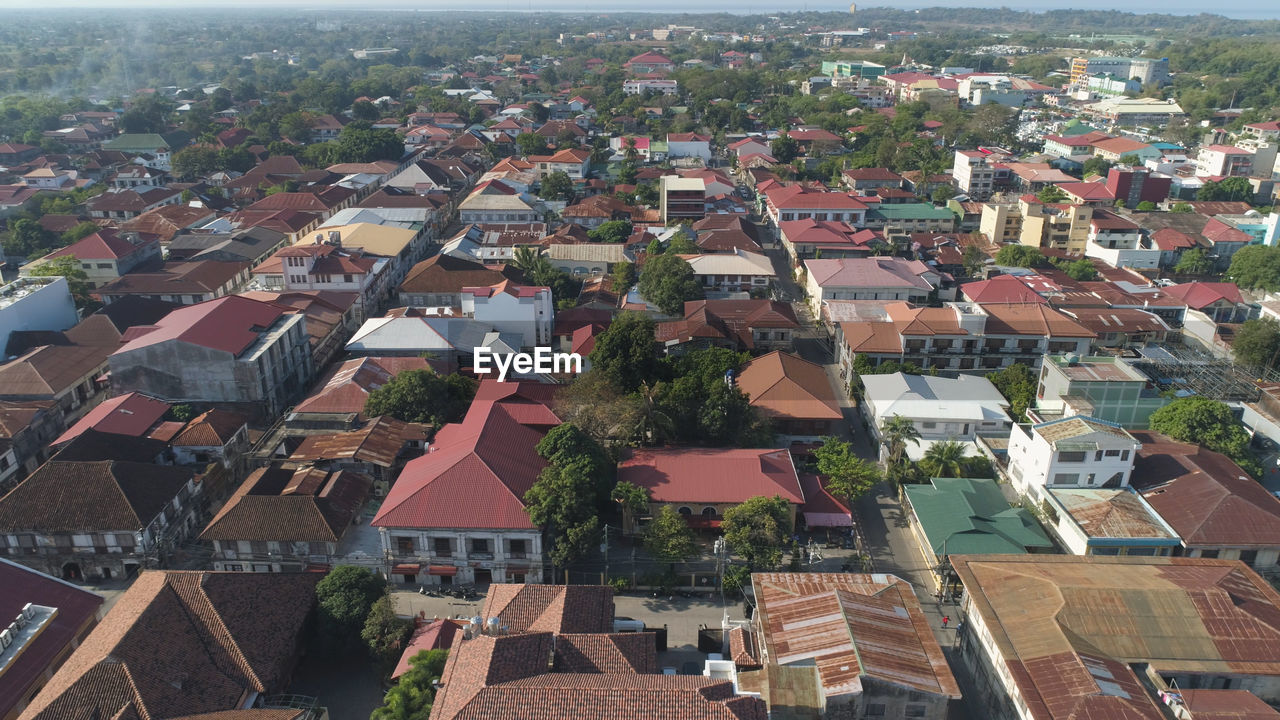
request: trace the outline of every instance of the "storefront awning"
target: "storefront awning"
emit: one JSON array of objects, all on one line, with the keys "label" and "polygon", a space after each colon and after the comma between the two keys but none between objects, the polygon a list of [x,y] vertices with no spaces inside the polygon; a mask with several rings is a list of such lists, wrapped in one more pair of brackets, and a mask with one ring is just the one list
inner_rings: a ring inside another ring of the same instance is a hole
[{"label": "storefront awning", "polygon": [[435,576],[454,576],[457,574],[458,568],[454,566],[440,565],[430,565],[428,569],[428,574]]},{"label": "storefront awning", "polygon": [[421,565],[416,563],[396,564],[392,570],[393,574],[404,574],[409,575],[418,574],[421,570]]}]

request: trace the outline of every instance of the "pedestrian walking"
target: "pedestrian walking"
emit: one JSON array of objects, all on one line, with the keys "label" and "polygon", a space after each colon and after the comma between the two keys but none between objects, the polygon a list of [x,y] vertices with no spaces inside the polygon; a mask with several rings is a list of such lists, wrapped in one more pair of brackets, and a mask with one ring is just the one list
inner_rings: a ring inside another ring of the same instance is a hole
[{"label": "pedestrian walking", "polygon": [[942,619],[942,625],[944,629],[948,627],[949,621],[950,620],[949,616],[945,615],[944,615]]}]

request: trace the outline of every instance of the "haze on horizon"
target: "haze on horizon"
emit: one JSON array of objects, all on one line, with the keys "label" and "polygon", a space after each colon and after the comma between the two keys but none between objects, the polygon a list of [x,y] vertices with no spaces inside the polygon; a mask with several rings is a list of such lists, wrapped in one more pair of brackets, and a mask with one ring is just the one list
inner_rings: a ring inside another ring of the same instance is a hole
[{"label": "haze on horizon", "polygon": [[[766,14],[799,10],[843,12],[849,3],[817,0],[657,0],[635,3],[628,0],[425,0],[373,0],[366,2],[351,0],[62,0],[52,7],[27,0],[0,0],[0,10],[52,10],[93,8],[102,9],[133,9],[209,7],[234,8],[297,8],[315,11],[332,10],[411,10],[428,12],[454,10],[500,12],[564,12],[581,13],[642,12],[659,14],[727,12],[737,14]],[[1013,9],[1037,12],[1051,10],[1121,10],[1137,13],[1163,13],[1185,15],[1208,13],[1243,19],[1280,19],[1280,6],[1251,0],[1232,0],[1209,6],[1201,0],[1136,0],[1119,9],[1113,0],[936,0],[903,0],[899,2],[858,3],[866,8],[889,7],[908,10],[933,7],[972,8],[1008,7]]]}]

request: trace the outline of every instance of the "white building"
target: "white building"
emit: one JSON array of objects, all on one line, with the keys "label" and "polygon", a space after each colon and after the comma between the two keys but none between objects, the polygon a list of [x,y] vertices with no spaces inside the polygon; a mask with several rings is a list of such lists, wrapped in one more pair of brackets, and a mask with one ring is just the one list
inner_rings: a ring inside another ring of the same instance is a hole
[{"label": "white building", "polygon": [[59,276],[43,277],[20,277],[0,288],[0,339],[7,345],[10,334],[16,331],[49,331],[58,332],[69,329],[78,322],[78,314],[66,278]]},{"label": "white building", "polygon": [[955,379],[922,375],[895,374],[865,375],[861,378],[865,388],[862,410],[877,441],[882,441],[882,430],[886,422],[897,415],[909,419],[920,434],[921,442],[907,445],[906,452],[911,459],[919,459],[932,443],[939,441],[971,441],[979,435],[1005,435],[1013,424],[1008,412],[1009,403],[988,379],[980,376],[962,375]]},{"label": "white building", "polygon": [[550,289],[545,287],[515,285],[507,281],[494,286],[464,288],[461,293],[462,312],[476,320],[489,325],[498,332],[511,334],[520,337],[522,347],[550,346],[554,317],[554,303]]},{"label": "white building", "polygon": [[672,158],[683,157],[695,157],[707,162],[711,160],[710,136],[700,135],[693,133],[681,133],[677,134],[667,133],[668,157]]},{"label": "white building", "polygon": [[1008,454],[1008,472],[1012,485],[1019,493],[1039,503],[1048,497],[1047,490],[1059,488],[1116,488],[1127,487],[1140,444],[1130,433],[1119,426],[1084,416],[1074,416],[1035,425],[1014,425],[1010,436]]},{"label": "white building", "polygon": [[541,221],[541,213],[517,195],[482,193],[473,193],[460,204],[458,209],[459,221],[462,225],[490,223],[529,223]]},{"label": "white building", "polygon": [[991,196],[994,181],[995,169],[987,162],[987,157],[984,153],[977,151],[958,150],[955,154],[952,173],[956,186],[960,192],[970,197],[971,200],[984,201]]},{"label": "white building", "polygon": [[1252,173],[1254,152],[1239,147],[1220,145],[1209,145],[1200,149],[1196,159],[1196,175],[1203,177],[1236,176],[1249,177]]},{"label": "white building", "polygon": [[1100,259],[1113,267],[1128,267],[1142,269],[1154,269],[1159,267],[1162,251],[1144,232],[1138,224],[1126,218],[1106,210],[1094,209],[1084,252],[1086,256]]},{"label": "white building", "polygon": [[888,257],[866,258],[808,259],[804,261],[806,287],[814,312],[819,312],[825,300],[903,300],[916,303],[925,303],[942,279],[933,268],[919,261]]},{"label": "white building", "polygon": [[627,95],[639,95],[649,92],[659,93],[665,95],[677,94],[678,90],[678,84],[677,80],[657,79],[633,79],[624,81],[623,92]]},{"label": "white building", "polygon": [[776,275],[771,262],[767,256],[738,249],[731,253],[719,253],[682,256],[687,260],[700,284],[709,291],[738,292],[767,288]]}]

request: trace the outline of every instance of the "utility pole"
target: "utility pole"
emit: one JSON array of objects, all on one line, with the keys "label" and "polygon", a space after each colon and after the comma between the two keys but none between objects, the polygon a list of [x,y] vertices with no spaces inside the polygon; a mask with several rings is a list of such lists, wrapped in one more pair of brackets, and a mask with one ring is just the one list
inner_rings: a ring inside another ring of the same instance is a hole
[{"label": "utility pole", "polygon": [[602,547],[604,558],[604,575],[602,579],[602,584],[607,584],[609,579],[609,525],[605,524],[604,527],[604,540]]}]

